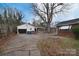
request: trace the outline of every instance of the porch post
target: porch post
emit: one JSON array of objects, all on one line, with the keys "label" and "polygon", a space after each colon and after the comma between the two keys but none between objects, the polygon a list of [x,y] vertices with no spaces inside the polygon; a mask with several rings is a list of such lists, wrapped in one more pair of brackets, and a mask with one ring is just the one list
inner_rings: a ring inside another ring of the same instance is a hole
[{"label": "porch post", "polygon": [[26,30],[26,35],[27,33],[27,28]]},{"label": "porch post", "polygon": [[17,34],[19,34],[18,28],[17,30]]},{"label": "porch post", "polygon": [[57,27],[56,30],[56,35],[58,35],[59,27]]}]

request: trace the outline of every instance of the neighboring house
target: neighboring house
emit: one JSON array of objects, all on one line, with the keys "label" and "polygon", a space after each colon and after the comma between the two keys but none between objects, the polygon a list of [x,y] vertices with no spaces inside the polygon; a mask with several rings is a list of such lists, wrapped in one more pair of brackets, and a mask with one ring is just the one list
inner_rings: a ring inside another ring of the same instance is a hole
[{"label": "neighboring house", "polygon": [[35,33],[37,28],[34,26],[30,24],[25,24],[17,26],[17,34],[20,33]]},{"label": "neighboring house", "polygon": [[79,18],[75,19],[74,19],[66,21],[61,22],[56,25],[57,27],[57,31],[59,35],[65,35],[63,36],[67,35],[70,36],[68,35],[72,36],[73,34],[71,31],[71,29],[77,27],[75,26],[79,26]]}]

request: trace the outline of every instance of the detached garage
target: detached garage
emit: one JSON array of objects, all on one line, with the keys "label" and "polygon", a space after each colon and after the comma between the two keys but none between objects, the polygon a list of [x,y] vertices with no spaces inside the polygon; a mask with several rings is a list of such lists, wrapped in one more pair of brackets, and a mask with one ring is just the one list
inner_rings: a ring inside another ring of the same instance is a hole
[{"label": "detached garage", "polygon": [[37,29],[36,27],[31,25],[32,24],[25,24],[17,26],[17,34],[22,33],[35,33]]}]

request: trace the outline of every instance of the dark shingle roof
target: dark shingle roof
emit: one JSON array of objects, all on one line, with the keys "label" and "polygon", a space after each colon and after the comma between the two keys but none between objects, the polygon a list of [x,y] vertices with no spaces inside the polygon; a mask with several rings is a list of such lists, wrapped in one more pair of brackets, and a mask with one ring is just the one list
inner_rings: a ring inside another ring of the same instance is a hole
[{"label": "dark shingle roof", "polygon": [[70,20],[61,22],[56,25],[57,26],[63,26],[75,24],[79,23],[79,18],[75,19]]}]

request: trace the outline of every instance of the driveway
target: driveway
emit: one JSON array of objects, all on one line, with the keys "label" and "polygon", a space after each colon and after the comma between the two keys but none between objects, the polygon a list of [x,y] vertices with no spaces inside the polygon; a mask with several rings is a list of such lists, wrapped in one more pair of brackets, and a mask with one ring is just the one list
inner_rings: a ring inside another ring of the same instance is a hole
[{"label": "driveway", "polygon": [[40,56],[40,52],[38,48],[37,47],[37,43],[40,38],[40,35],[38,34],[19,34],[17,35],[12,38],[10,38],[12,39],[8,41],[4,48],[4,53],[3,51],[4,54],[2,55],[13,56]]}]

